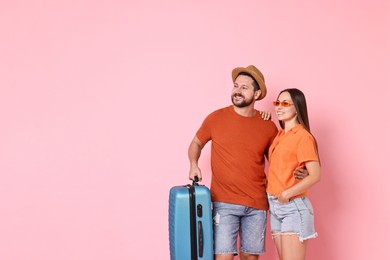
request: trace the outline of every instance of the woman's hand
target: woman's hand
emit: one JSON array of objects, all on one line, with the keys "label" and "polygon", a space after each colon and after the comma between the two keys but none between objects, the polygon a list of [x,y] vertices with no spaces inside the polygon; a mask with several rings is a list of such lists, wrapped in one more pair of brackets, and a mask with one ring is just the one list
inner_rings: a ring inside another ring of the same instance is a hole
[{"label": "woman's hand", "polygon": [[267,111],[259,111],[261,115],[261,117],[265,120],[270,120],[271,118],[271,112]]},{"label": "woman's hand", "polygon": [[289,202],[290,198],[287,194],[288,193],[284,191],[282,192],[277,196],[277,200],[281,203],[285,203]]}]

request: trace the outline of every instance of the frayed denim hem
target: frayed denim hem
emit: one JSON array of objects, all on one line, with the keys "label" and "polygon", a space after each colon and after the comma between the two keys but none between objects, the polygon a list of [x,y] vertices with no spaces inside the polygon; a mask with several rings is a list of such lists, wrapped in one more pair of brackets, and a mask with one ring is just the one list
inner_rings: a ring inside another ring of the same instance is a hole
[{"label": "frayed denim hem", "polygon": [[271,235],[273,240],[276,236],[285,235],[293,235],[298,236],[298,237],[300,241],[300,242],[304,242],[306,240],[318,237],[318,233],[317,232],[309,236],[305,237],[302,237],[298,234],[300,233],[288,232],[273,232]]},{"label": "frayed denim hem", "polygon": [[317,232],[315,233],[314,234],[303,238],[304,237],[299,236],[299,240],[302,242],[306,240],[318,237],[318,233]]}]

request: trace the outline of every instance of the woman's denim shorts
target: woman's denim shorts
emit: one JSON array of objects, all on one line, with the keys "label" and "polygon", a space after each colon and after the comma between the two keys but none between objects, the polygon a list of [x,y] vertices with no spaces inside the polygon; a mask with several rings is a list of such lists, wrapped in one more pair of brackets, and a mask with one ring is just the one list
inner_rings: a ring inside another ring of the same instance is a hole
[{"label": "woman's denim shorts", "polygon": [[308,239],[318,237],[314,227],[314,219],[313,208],[308,198],[306,197],[302,197],[293,199],[286,203],[281,203],[271,195],[269,193],[268,196],[270,215],[271,232],[273,236],[285,233],[294,234],[298,235],[300,242]]}]

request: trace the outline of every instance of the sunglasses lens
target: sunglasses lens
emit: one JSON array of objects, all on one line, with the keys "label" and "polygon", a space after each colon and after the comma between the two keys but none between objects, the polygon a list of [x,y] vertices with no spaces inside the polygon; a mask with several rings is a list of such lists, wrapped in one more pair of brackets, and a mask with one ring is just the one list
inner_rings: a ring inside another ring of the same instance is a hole
[{"label": "sunglasses lens", "polygon": [[273,105],[276,106],[282,105],[280,106],[284,107],[288,107],[292,105],[294,104],[292,104],[287,101],[273,101]]}]

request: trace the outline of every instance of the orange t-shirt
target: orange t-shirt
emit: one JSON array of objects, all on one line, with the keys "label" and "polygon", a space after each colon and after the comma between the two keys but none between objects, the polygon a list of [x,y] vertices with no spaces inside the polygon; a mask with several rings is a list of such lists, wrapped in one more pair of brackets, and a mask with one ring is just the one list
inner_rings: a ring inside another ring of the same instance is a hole
[{"label": "orange t-shirt", "polygon": [[255,116],[249,117],[245,117],[235,113],[233,105],[216,111],[207,116],[196,135],[204,145],[211,140],[211,162],[212,174],[210,191],[213,201],[244,205],[258,209],[265,210],[269,209],[266,194],[266,177],[264,171],[265,159],[264,155],[267,151],[277,133],[277,129],[274,123],[270,121],[263,120],[257,111]]},{"label": "orange t-shirt", "polygon": [[[299,124],[296,126],[286,133],[285,134],[284,129],[280,130],[269,149],[269,165],[267,182],[267,192],[273,195],[277,195],[286,189],[300,181],[295,178],[293,172],[298,166],[304,166],[305,162],[312,161],[319,161],[316,143],[314,137],[301,125]],[[301,197],[306,195],[307,191],[296,196],[294,197]]]}]

